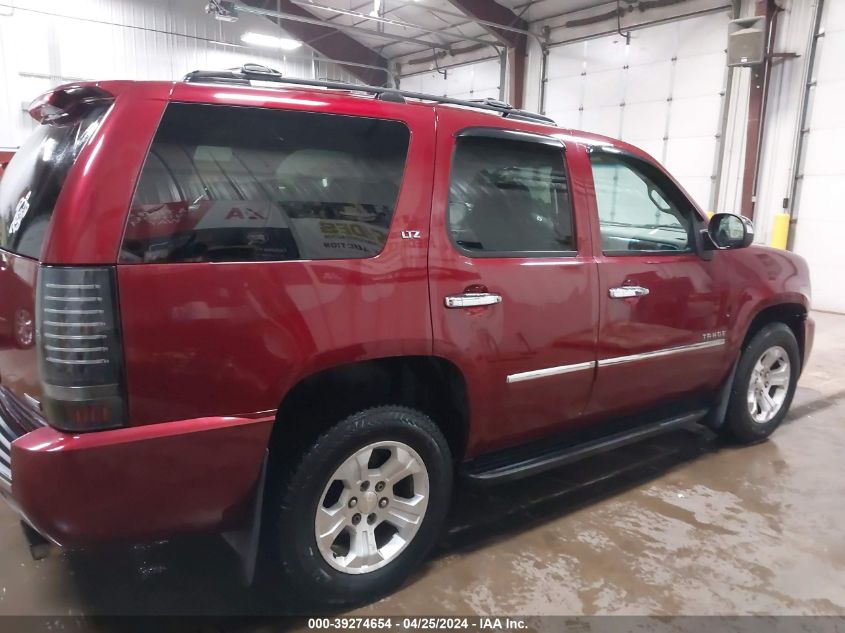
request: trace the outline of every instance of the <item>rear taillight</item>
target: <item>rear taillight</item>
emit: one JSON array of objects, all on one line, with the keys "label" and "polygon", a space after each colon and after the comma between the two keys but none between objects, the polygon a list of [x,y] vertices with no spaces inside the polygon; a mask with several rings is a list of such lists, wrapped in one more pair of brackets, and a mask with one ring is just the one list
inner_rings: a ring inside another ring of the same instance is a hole
[{"label": "rear taillight", "polygon": [[114,267],[62,267],[45,265],[40,268],[37,301],[37,334],[40,370],[43,389],[42,407],[47,421],[57,429],[76,432],[123,426],[126,418],[120,322],[117,305]]}]

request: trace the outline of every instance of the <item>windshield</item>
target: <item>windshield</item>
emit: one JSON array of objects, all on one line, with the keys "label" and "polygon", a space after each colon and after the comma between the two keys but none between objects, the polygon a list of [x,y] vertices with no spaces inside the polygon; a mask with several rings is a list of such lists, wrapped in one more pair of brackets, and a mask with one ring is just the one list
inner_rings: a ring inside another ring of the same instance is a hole
[{"label": "windshield", "polygon": [[43,242],[57,199],[70,169],[82,149],[93,134],[105,114],[108,106],[100,106],[90,111],[82,118],[73,123],[62,125],[40,125],[17,152],[0,180],[0,249],[35,259],[39,258]]}]

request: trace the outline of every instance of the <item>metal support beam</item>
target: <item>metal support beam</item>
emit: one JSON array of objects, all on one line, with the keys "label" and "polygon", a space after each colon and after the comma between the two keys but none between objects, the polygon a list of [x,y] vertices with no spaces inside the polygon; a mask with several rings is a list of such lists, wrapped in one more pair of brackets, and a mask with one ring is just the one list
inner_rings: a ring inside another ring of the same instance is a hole
[{"label": "metal support beam", "polygon": [[438,29],[432,29],[400,20],[377,15],[362,13],[356,10],[333,7],[317,4],[309,0],[286,0],[290,3],[304,7],[309,7],[316,10],[329,12],[338,15],[343,15],[360,19],[355,25],[370,21],[383,25],[415,30],[419,31],[424,34],[436,35],[442,38],[446,38],[454,42],[472,41],[480,44],[493,46],[497,43],[481,38],[449,33],[449,27]]},{"label": "metal support beam", "polygon": [[[524,101],[524,87],[527,46],[527,38],[528,24],[509,9],[492,0],[448,0],[451,4],[480,24],[500,42],[508,47],[508,62],[507,66],[510,92],[509,101],[514,107],[521,108]],[[522,32],[500,27],[499,25],[518,29]]]},{"label": "metal support beam", "polygon": [[[373,85],[389,85],[388,60],[379,54],[333,26],[327,26],[318,18],[306,10],[287,0],[242,0],[243,5],[264,11],[262,15],[276,24],[295,37],[311,47],[322,55],[331,59],[347,61],[357,65],[345,65],[340,61],[341,66],[366,84]],[[379,32],[366,29],[359,29],[369,35],[379,36]],[[384,68],[384,72],[369,67]]]},{"label": "metal support beam", "polygon": [[746,144],[742,183],[741,204],[742,214],[753,220],[755,212],[760,151],[762,143],[769,84],[772,62],[772,56],[776,34],[777,16],[780,10],[774,0],[758,0],[756,4],[756,15],[765,16],[766,32],[766,47],[765,62],[751,69],[748,118],[746,130]]}]

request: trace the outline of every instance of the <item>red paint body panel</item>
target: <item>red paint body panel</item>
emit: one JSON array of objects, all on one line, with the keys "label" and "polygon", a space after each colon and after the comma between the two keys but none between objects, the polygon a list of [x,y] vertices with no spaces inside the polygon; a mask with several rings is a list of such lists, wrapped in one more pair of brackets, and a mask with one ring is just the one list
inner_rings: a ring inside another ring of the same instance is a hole
[{"label": "red paint body panel", "polygon": [[[618,141],[463,108],[416,103],[400,104],[335,91],[153,82],[103,82],[98,85],[116,96],[111,110],[72,168],[59,198],[41,258],[46,264],[116,265],[128,405],[126,428],[72,436],[45,426],[12,442],[13,498],[32,525],[63,544],[165,538],[175,533],[224,530],[245,524],[278,406],[297,383],[325,369],[381,357],[435,355],[453,362],[467,384],[467,458],[689,395],[712,395],[733,364],[751,321],[762,309],[787,302],[810,308],[807,263],[793,254],[761,247],[714,253],[710,261],[695,255],[606,257],[602,253],[588,145],[604,143],[653,161],[637,148]],[[405,173],[385,248],[370,259],[229,263],[116,264],[130,203],[149,147],[168,101],[239,105],[401,120],[412,132]],[[445,226],[454,135],[465,127],[503,127],[555,137],[564,143],[577,246],[575,256],[531,258],[469,258],[453,247]],[[38,261],[0,251],[0,325],[19,304],[34,313]],[[507,376],[540,369],[586,363],[699,342],[704,332],[726,331],[725,345],[638,363],[611,365],[508,384]],[[20,399],[42,394],[34,349],[17,348],[6,336],[0,346],[0,382]],[[472,309],[445,309],[443,297],[480,286],[503,296],[502,304]],[[607,290],[628,280],[650,287],[649,297],[608,301]],[[805,320],[805,358],[813,342],[813,324]],[[419,239],[403,239],[402,231],[419,231]]]},{"label": "red paint body panel", "polygon": [[129,265],[119,267],[127,378],[130,389],[130,423],[134,425],[208,415],[235,415],[278,408],[285,393],[302,378],[332,366],[387,356],[431,354],[424,251],[402,255],[386,252],[372,260],[227,264]]},{"label": "red paint body panel", "polygon": [[[599,279],[598,291],[601,305],[598,359],[610,359],[700,343],[703,334],[725,330],[729,327],[728,298],[730,287],[723,267],[704,261],[696,254],[671,256],[598,257]],[[670,399],[714,390],[730,368],[726,345],[684,353],[683,357],[669,355],[636,362],[599,366],[589,413],[601,415],[627,415]],[[633,285],[649,288],[649,296],[612,300],[608,294],[609,288]]]},{"label": "red paint body panel", "polygon": [[[491,122],[489,115],[440,107],[438,119],[437,169],[433,194],[430,259],[431,309],[433,317],[434,353],[455,363],[466,377],[471,415],[467,457],[526,441],[563,428],[578,419],[588,402],[594,375],[590,370],[507,384],[507,375],[595,360],[597,309],[596,294],[597,272],[591,251],[589,209],[583,188],[573,187],[573,207],[577,252],[576,257],[471,257],[461,254],[452,244],[447,231],[446,209],[448,205],[449,182],[455,135],[464,128],[491,126],[557,135],[561,130],[498,120]],[[482,286],[504,298],[500,304],[468,310],[446,309],[443,297],[464,292],[469,286]]]},{"label": "red paint body panel", "polygon": [[112,540],[146,540],[163,538],[175,534],[237,527],[248,513],[262,466],[273,421],[273,416],[258,419],[240,418],[202,418],[171,423],[69,436],[45,426],[20,438],[11,445],[14,470],[12,495],[24,516],[38,530],[63,545],[79,545]]},{"label": "red paint body panel", "polygon": [[[429,197],[434,161],[434,111],[428,107],[405,107],[393,103],[344,98],[328,93],[263,91],[219,87],[212,101],[267,107],[287,107],[340,114],[376,116],[402,120],[412,132],[404,178],[386,245],[378,256],[366,259],[233,263],[125,264],[118,269],[127,377],[130,390],[130,425],[209,415],[234,415],[276,409],[287,391],[300,380],[328,367],[382,357],[431,354],[427,270]],[[172,98],[184,101],[209,99],[208,87],[179,84]],[[402,240],[402,230],[421,229],[421,239]]]},{"label": "red paint body panel", "polygon": [[113,106],[90,141],[82,151],[71,169],[57,202],[42,252],[42,263],[79,264],[114,264],[126,222],[128,207],[154,133],[163,113],[172,84],[164,83],[102,82],[99,86],[117,95]]},{"label": "red paint body panel", "polygon": [[[752,246],[746,249],[718,252],[713,258],[728,272],[732,302],[731,311],[734,315],[734,320],[728,334],[728,346],[734,353],[738,352],[745,333],[755,316],[764,309],[781,304],[791,304],[800,306],[809,312],[811,292],[808,267],[805,259],[790,252],[764,246]],[[806,330],[809,334],[805,340],[805,356],[809,354],[812,346],[813,321],[809,318],[805,320]]]},{"label": "red paint body panel", "polygon": [[[662,349],[701,343],[703,334],[728,330],[733,322],[730,312],[731,275],[717,255],[708,262],[696,254],[627,254],[623,256],[605,256],[598,247],[595,254],[599,275],[598,293],[600,309],[597,358],[601,360],[640,354]],[[614,416],[629,415],[672,399],[714,391],[730,369],[733,356],[726,345],[686,353],[682,356],[663,356],[637,362],[599,366],[588,414],[595,416]],[[613,300],[608,295],[610,288],[636,284],[649,289],[649,296]],[[589,161],[585,161],[576,171],[586,184],[592,217],[599,217]],[[651,163],[657,163],[650,156],[630,145],[619,143],[620,148]],[[602,244],[598,221],[592,226],[594,244]],[[679,189],[680,184],[664,171]],[[703,217],[700,210],[693,205],[696,213]]]}]

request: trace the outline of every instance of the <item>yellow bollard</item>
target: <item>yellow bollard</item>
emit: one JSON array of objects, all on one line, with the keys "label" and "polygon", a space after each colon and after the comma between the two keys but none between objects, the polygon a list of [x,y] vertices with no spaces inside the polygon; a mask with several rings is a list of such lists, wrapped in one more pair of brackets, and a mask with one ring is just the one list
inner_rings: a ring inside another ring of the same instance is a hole
[{"label": "yellow bollard", "polygon": [[773,247],[786,250],[789,231],[790,215],[786,213],[775,214],[772,228],[770,244]]}]

